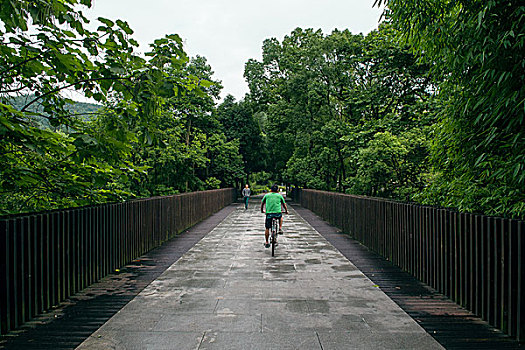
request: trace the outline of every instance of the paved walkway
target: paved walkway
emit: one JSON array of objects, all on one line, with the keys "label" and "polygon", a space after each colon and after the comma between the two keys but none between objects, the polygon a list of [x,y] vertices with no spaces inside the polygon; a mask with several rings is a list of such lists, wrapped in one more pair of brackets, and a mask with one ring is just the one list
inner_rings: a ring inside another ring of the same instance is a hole
[{"label": "paved walkway", "polygon": [[82,344],[78,349],[347,349],[443,349],[440,345],[305,221],[293,211],[285,219],[284,234],[273,258],[269,249],[264,249],[261,229],[264,219],[253,204],[247,212],[240,207],[229,216]]}]

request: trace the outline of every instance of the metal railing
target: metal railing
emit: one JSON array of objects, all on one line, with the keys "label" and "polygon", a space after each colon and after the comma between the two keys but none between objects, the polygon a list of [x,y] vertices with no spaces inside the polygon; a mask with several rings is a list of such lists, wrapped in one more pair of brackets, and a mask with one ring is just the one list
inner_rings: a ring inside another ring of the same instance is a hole
[{"label": "metal railing", "polygon": [[525,304],[524,299],[525,283],[523,274],[525,243],[525,221],[520,221],[458,212],[451,210],[365,197],[313,190],[295,190],[295,200],[304,207],[311,210],[353,237],[369,248],[490,323],[521,342],[525,341]]},{"label": "metal railing", "polygon": [[156,247],[234,201],[236,196],[235,189],[223,189],[144,199],[121,203],[4,217],[0,217],[0,335],[17,328],[37,315],[47,310],[127,263]]}]

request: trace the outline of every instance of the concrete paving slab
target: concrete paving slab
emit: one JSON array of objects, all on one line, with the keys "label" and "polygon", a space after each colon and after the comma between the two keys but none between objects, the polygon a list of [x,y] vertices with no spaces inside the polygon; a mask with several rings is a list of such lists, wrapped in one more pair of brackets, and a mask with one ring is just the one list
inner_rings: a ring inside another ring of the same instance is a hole
[{"label": "concrete paving slab", "polygon": [[156,350],[194,350],[198,348],[202,341],[204,334],[199,332],[145,332],[112,330],[112,331],[97,332],[78,347],[79,350],[105,350],[109,349],[120,350],[143,350],[147,349]]},{"label": "concrete paving slab", "polygon": [[261,316],[256,314],[251,315],[237,314],[220,314],[172,314],[164,316],[156,325],[154,330],[164,332],[176,331],[191,332],[191,331],[212,332],[249,333],[261,332]]},{"label": "concrete paving slab", "polygon": [[311,331],[303,333],[295,333],[291,335],[283,333],[275,333],[271,335],[264,333],[245,333],[243,334],[223,332],[219,333],[216,332],[212,333],[207,332],[202,342],[199,346],[199,350],[231,349],[256,350],[322,350],[316,333]]},{"label": "concrete paving slab", "polygon": [[387,332],[380,333],[369,331],[370,332],[354,330],[345,331],[335,330],[326,331],[320,330],[318,334],[324,350],[352,350],[357,349],[364,350],[368,350],[372,349],[377,350],[394,350],[417,349],[434,350],[443,349],[440,344],[435,341],[431,336],[426,333],[417,332],[401,333],[394,334]]},{"label": "concrete paving slab", "polygon": [[147,287],[133,300],[81,345],[81,349],[123,348],[136,349],[317,349],[441,349],[440,345],[352,264],[305,221],[293,211],[285,218],[284,235],[280,236],[275,258],[271,256],[270,250],[263,247],[264,216],[257,211],[259,204],[253,203],[247,211],[241,206]]}]

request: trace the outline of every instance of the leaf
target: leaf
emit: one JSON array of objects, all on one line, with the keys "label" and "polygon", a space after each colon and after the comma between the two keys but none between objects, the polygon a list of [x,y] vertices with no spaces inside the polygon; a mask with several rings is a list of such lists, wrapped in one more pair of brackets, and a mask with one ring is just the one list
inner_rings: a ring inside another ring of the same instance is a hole
[{"label": "leaf", "polygon": [[126,73],[126,70],[121,66],[112,66],[108,69],[113,73],[118,75],[122,75]]},{"label": "leaf", "polygon": [[76,58],[76,57],[70,54],[55,53],[55,55],[58,59],[67,69],[72,70],[76,70],[76,69],[81,67],[81,66],[79,62]]},{"label": "leaf", "polygon": [[129,27],[128,23],[119,19],[116,22],[119,27],[124,30],[125,33],[129,35],[133,34],[133,30]]},{"label": "leaf", "polygon": [[166,38],[173,40],[178,43],[181,44],[182,42],[182,40],[180,36],[176,34],[169,34],[171,35],[166,35]]},{"label": "leaf", "polygon": [[484,160],[486,156],[486,154],[481,154],[476,160],[474,164],[475,168],[476,167],[480,165],[483,160],[484,162]]},{"label": "leaf", "polygon": [[106,26],[111,28],[112,26],[113,28],[114,22],[108,19],[101,17],[96,18],[102,23],[106,25]]},{"label": "leaf", "polygon": [[24,45],[27,41],[28,40],[24,40],[17,37],[10,37],[9,40],[9,42],[20,45]]},{"label": "leaf", "polygon": [[93,99],[94,99],[98,102],[102,102],[105,101],[105,96],[101,93],[97,92],[92,95]]},{"label": "leaf", "polygon": [[477,26],[479,27],[477,28],[481,27],[481,25],[483,21],[484,14],[484,10],[483,10],[478,13],[478,19],[477,17],[478,22]]},{"label": "leaf", "polygon": [[521,164],[517,163],[519,164],[516,164],[514,169],[513,176],[515,179],[519,173],[521,168]]},{"label": "leaf", "polygon": [[64,30],[63,33],[67,36],[71,38],[75,38],[76,36],[73,32],[66,30]]},{"label": "leaf", "polygon": [[208,88],[216,84],[212,82],[207,80],[201,80],[199,83],[199,85],[204,86],[202,87]]}]

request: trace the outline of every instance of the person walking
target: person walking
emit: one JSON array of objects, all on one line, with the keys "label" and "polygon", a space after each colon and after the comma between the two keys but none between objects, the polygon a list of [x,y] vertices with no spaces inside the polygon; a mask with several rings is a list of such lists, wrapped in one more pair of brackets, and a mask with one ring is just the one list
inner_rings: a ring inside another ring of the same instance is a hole
[{"label": "person walking", "polygon": [[245,206],[245,210],[249,209],[248,208],[248,202],[251,195],[251,189],[250,189],[248,184],[246,184],[244,189],[242,191],[243,198]]}]

